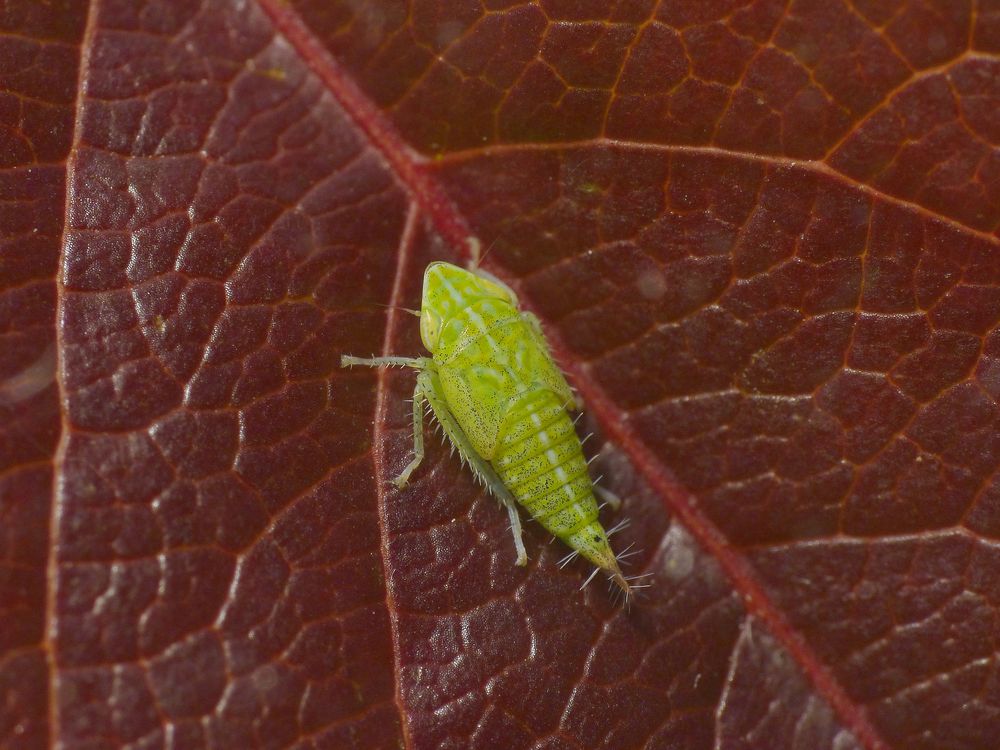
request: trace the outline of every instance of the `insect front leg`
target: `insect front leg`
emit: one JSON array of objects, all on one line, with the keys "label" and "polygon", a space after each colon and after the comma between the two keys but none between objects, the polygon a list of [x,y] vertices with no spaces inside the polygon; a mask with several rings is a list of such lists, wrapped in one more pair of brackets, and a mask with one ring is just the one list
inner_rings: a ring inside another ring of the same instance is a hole
[{"label": "insect front leg", "polygon": [[[392,481],[401,490],[407,483],[410,475],[420,464],[424,455],[423,432],[422,418],[423,414],[424,392],[421,387],[421,381],[419,377],[413,396],[413,415],[414,457],[399,476]],[[348,355],[343,355],[341,359],[341,367],[351,367],[355,365],[371,367],[410,367],[423,371],[431,361],[426,358],[413,358],[394,356],[390,356],[370,358],[361,358]]]},{"label": "insect front leg", "polygon": [[516,502],[513,496],[488,462],[477,454],[461,427],[450,411],[436,371],[430,366],[419,374],[417,388],[421,389],[450,442],[458,451],[461,459],[470,465],[476,477],[507,509],[517,554],[516,565],[521,566],[527,565],[527,555],[523,542],[523,534]]},{"label": "insect front leg", "polygon": [[384,366],[395,367],[411,367],[417,369],[422,369],[426,366],[427,358],[413,358],[392,356],[369,358],[361,358],[348,355],[341,356],[341,367],[351,367],[357,365],[371,367],[380,367]]}]

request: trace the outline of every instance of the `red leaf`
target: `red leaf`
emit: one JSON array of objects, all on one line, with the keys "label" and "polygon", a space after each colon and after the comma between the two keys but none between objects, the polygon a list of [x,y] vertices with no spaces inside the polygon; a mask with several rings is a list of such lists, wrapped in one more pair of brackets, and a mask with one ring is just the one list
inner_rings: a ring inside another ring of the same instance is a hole
[{"label": "red leaf", "polygon": [[[10,0],[0,15],[0,746],[8,747],[597,748],[991,749],[1000,733],[1000,682],[996,676],[1000,515],[1000,333],[1000,12],[991,2],[620,2],[548,0],[536,4],[242,0],[95,0],[91,4]],[[538,313],[584,401],[606,482],[625,499],[636,572],[652,572],[654,584],[625,612],[598,585],[579,592],[587,566],[556,567],[565,550],[528,524],[529,568],[516,568],[505,515],[436,443],[406,492],[385,485],[409,458],[408,374],[339,369],[340,354],[419,353],[414,321],[383,306],[417,306],[423,266],[431,259],[466,260],[471,236],[489,250],[486,263]]]}]

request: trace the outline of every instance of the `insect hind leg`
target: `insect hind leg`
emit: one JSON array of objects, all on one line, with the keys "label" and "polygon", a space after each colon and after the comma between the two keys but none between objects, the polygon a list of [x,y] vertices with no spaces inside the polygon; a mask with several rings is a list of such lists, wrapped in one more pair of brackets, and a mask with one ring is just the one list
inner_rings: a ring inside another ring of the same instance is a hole
[{"label": "insect hind leg", "polygon": [[620,510],[622,503],[621,498],[611,491],[599,486],[595,483],[593,488],[595,493],[600,497],[603,502],[608,505],[616,512]]},{"label": "insect hind leg", "polygon": [[523,542],[523,534],[519,515],[515,499],[489,463],[478,455],[449,409],[436,371],[430,366],[418,375],[418,387],[426,398],[434,414],[452,445],[456,448],[462,460],[470,465],[476,477],[507,509],[517,554],[516,565],[521,566],[527,565],[527,555]]}]

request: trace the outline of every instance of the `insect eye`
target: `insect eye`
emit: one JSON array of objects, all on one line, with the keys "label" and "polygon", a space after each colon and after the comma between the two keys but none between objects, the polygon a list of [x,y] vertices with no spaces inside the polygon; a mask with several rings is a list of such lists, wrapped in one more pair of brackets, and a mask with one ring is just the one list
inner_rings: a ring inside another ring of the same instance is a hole
[{"label": "insect eye", "polygon": [[441,327],[441,318],[438,313],[428,307],[424,307],[421,313],[420,328],[421,338],[426,348],[433,353],[436,349]]},{"label": "insect eye", "polygon": [[518,299],[513,290],[494,276],[479,268],[476,272],[477,278],[477,282],[482,290],[492,297],[499,298],[518,307]]}]

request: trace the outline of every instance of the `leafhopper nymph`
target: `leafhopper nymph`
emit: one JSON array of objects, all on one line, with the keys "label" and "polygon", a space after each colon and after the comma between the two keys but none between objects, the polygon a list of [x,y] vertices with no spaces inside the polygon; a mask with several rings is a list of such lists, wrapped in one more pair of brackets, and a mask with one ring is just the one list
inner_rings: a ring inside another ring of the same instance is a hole
[{"label": "leafhopper nymph", "polygon": [[578,554],[608,574],[628,599],[634,586],[622,573],[608,540],[609,534],[600,523],[594,485],[568,410],[577,408],[576,397],[554,361],[536,316],[519,310],[517,297],[511,289],[481,270],[466,270],[442,261],[428,265],[423,280],[420,334],[431,357],[384,357],[365,359],[343,355],[341,366],[407,366],[419,371],[413,398],[414,457],[394,482],[401,489],[423,459],[423,417],[426,403],[454,447],[484,485],[507,507],[519,565],[527,564],[517,505],[521,505],[547,530],[573,549],[567,560]]}]

